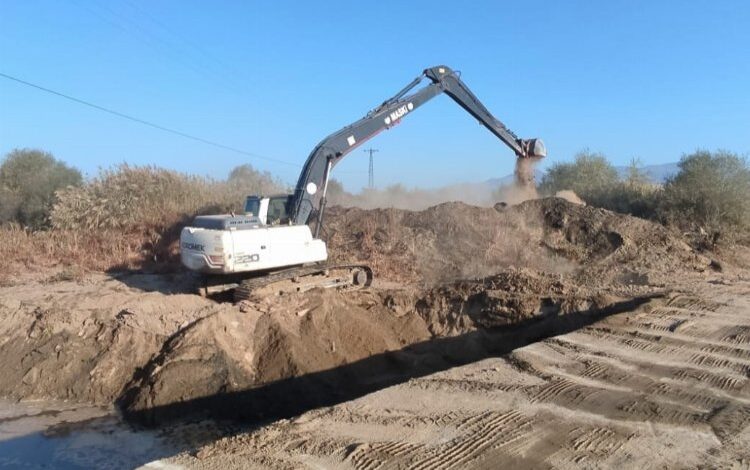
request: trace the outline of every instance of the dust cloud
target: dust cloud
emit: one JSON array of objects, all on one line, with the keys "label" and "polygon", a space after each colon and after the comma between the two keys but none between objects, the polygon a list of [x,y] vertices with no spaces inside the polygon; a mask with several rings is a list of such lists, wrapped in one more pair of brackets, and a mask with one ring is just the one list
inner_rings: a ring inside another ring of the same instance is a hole
[{"label": "dust cloud", "polygon": [[535,170],[538,159],[526,158],[517,158],[514,173],[514,181],[512,185],[504,186],[498,189],[494,194],[498,202],[503,202],[509,205],[514,205],[529,200],[538,199],[539,197],[535,182]]},{"label": "dust cloud", "polygon": [[461,183],[433,189],[409,188],[399,184],[389,186],[383,189],[365,189],[357,194],[346,192],[339,182],[335,182],[330,192],[330,204],[347,207],[356,207],[365,209],[390,208],[419,211],[445,202],[461,202],[478,207],[491,207],[500,201],[511,206],[525,201],[539,198],[535,181],[535,169],[538,159],[519,158],[516,163],[513,182],[498,187],[488,182],[474,183]]}]

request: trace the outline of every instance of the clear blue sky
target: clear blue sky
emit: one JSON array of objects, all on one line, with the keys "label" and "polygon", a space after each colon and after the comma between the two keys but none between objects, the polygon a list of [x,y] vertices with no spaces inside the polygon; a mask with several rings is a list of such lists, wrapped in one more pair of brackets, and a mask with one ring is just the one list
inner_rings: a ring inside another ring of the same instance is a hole
[{"label": "clear blue sky", "polygon": [[[750,150],[750,1],[661,1],[399,2],[184,1],[2,0],[0,4],[0,72],[150,121],[251,152],[301,164],[320,139],[355,120],[402,87],[429,65],[446,64],[463,72],[461,77],[498,118],[522,137],[543,137],[550,153],[546,163],[569,160],[582,148],[603,152],[617,165],[638,157],[646,164],[670,162],[697,148],[723,148],[746,155]],[[221,150],[110,116],[0,78],[0,153],[19,147],[41,148],[90,174],[117,163],[150,164],[223,178],[233,166],[248,162],[294,184],[300,169]],[[512,152],[445,96],[440,96],[404,119],[402,124],[369,142],[381,150],[376,156],[376,183],[429,187],[506,175],[513,170]],[[334,170],[348,189],[357,190],[367,182],[367,156],[359,149]]]}]

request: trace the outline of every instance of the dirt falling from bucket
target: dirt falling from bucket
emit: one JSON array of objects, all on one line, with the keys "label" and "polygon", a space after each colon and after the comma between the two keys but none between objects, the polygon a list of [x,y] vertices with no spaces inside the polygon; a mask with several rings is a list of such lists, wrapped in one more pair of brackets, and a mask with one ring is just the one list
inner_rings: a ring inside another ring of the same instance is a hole
[{"label": "dirt falling from bucket", "polygon": [[518,158],[516,162],[514,173],[515,179],[515,185],[519,188],[527,190],[534,195],[533,198],[537,197],[535,182],[535,167],[538,159],[533,158]]},{"label": "dirt falling from bucket", "polygon": [[539,198],[535,182],[535,167],[538,159],[532,158],[518,158],[516,162],[514,173],[514,180],[513,184],[500,188],[497,193],[500,200],[509,205],[514,205],[525,201]]}]

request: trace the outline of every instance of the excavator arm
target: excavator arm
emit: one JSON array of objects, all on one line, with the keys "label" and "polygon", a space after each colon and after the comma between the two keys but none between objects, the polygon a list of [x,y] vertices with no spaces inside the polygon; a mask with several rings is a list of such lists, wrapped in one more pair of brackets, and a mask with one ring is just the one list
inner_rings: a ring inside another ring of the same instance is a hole
[{"label": "excavator arm", "polygon": [[[299,179],[290,203],[290,219],[296,226],[308,223],[312,215],[317,214],[316,236],[321,225],[325,206],[327,187],[331,170],[345,156],[354,149],[380,132],[398,124],[403,117],[434,97],[444,92],[513,150],[518,158],[541,158],[546,156],[546,150],[542,141],[538,139],[520,139],[500,121],[493,116],[459,78],[458,74],[446,66],[436,66],[426,70],[398,93],[371,111],[361,119],[327,137],[317,145],[308,158]],[[426,77],[432,82],[414,93],[409,94]]]}]

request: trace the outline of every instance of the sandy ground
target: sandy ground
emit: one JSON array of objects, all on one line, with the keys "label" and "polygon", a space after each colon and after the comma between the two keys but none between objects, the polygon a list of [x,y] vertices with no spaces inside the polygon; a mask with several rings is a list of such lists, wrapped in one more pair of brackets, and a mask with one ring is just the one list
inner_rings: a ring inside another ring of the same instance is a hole
[{"label": "sandy ground", "polygon": [[372,288],[356,291],[313,290],[234,305],[191,294],[191,278],[185,274],[35,272],[0,286],[0,397],[13,400],[55,400],[118,407],[132,423],[159,426],[167,436],[177,423],[207,423],[206,418],[232,419],[232,427],[205,425],[211,432],[202,432],[153,464],[205,468],[459,468],[748,467],[750,428],[750,275],[747,249],[712,253],[695,251],[682,236],[650,222],[552,198],[494,209],[448,203],[422,211],[331,209],[327,237],[334,261],[364,261],[374,266],[378,280]]},{"label": "sandy ground", "polygon": [[260,431],[229,437],[171,459],[170,463],[195,468],[352,468],[356,469],[427,468],[748,468],[750,459],[750,282],[717,280],[677,287],[677,292],[571,332],[516,349],[510,353],[414,379],[351,401],[271,424]]}]

